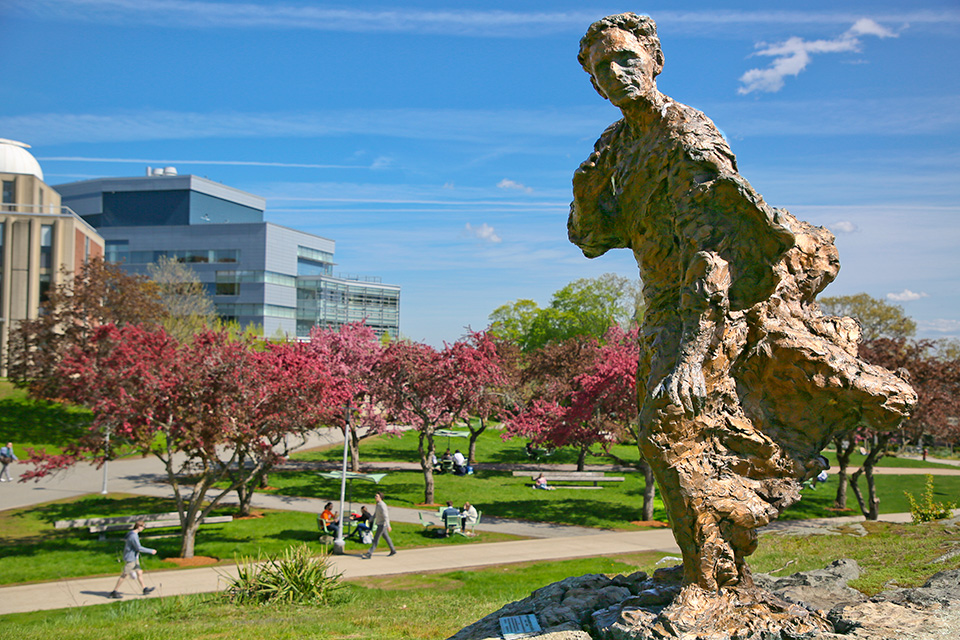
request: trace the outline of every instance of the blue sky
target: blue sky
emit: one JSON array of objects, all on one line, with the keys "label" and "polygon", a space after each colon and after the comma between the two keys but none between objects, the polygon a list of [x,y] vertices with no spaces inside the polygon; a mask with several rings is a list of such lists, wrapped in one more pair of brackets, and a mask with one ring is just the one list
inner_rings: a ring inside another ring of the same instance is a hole
[{"label": "blue sky", "polygon": [[742,173],[769,203],[835,232],[843,269],[826,295],[865,293],[901,304],[925,337],[960,337],[960,13],[956,0],[804,2],[780,10],[781,3],[525,1],[248,2],[165,0],[0,0],[0,136],[29,143],[50,185],[94,177],[143,175],[146,166],[170,166],[266,197],[267,220],[337,240],[338,272],[374,276],[402,285],[401,332],[436,345],[486,325],[489,312],[502,303],[526,297],[546,305],[552,292],[574,279],[612,272],[633,277],[637,272],[632,255],[623,249],[589,261],[565,238],[572,173],[619,112],[596,94],[576,60],[579,39],[592,20],[630,10],[656,19],[667,61],[658,87],[673,98],[704,111],[728,136]]}]

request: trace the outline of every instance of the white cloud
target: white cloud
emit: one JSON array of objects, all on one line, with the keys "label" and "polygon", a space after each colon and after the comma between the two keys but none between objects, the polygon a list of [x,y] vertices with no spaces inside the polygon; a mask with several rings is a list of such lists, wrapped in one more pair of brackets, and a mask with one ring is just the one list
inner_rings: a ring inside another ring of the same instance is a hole
[{"label": "white cloud", "polygon": [[533,189],[520,183],[507,179],[502,179],[497,185],[498,188],[503,189],[509,189],[522,191],[526,193],[532,193]]},{"label": "white cloud", "polygon": [[755,91],[776,92],[782,89],[786,76],[796,76],[808,66],[814,54],[860,51],[862,44],[859,36],[869,35],[882,38],[897,37],[896,33],[869,19],[863,18],[856,21],[853,26],[837,38],[830,40],[805,40],[799,37],[792,37],[783,42],[771,44],[767,43],[758,43],[759,50],[752,55],[774,57],[769,67],[752,69],[743,74],[740,79],[741,85],[737,92],[741,94],[748,94]]},{"label": "white cloud", "polygon": [[855,22],[845,35],[857,36],[860,35],[872,35],[883,38],[890,37],[897,37],[898,34],[870,19],[862,18]]},{"label": "white cloud", "polygon": [[[583,33],[584,28],[603,14],[596,11],[484,11],[456,9],[438,10],[396,7],[380,10],[354,7],[345,2],[316,6],[306,0],[295,0],[276,3],[188,0],[4,0],[0,3],[5,11],[37,16],[43,19],[82,21],[101,24],[144,25],[196,29],[245,29],[272,30],[289,29],[335,32],[439,33],[445,36],[516,37],[538,37],[557,32]],[[844,11],[721,10],[657,11],[654,16],[661,27],[672,32],[701,35],[753,31],[762,26],[835,25],[848,24],[854,17]],[[960,23],[960,11],[945,9],[910,9],[885,12],[881,18],[887,21],[941,27]],[[860,19],[851,30],[856,34],[875,35],[871,20]]]},{"label": "white cloud", "polygon": [[457,141],[483,144],[506,137],[525,139],[536,135],[554,138],[587,135],[608,125],[606,116],[594,109],[576,107],[560,111],[531,109],[482,110],[444,109],[361,109],[315,111],[257,112],[215,111],[211,112],[150,110],[107,113],[41,113],[17,115],[0,115],[0,130],[16,139],[25,141],[37,148],[42,145],[78,142],[107,142],[217,138],[249,138],[256,137],[289,138],[323,137],[356,134],[404,139]]},{"label": "white cloud", "polygon": [[830,230],[834,233],[855,233],[858,229],[857,225],[851,221],[843,220],[827,225]]},{"label": "white cloud", "polygon": [[954,319],[945,319],[941,318],[918,322],[918,328],[923,332],[931,332],[943,334],[960,334],[960,320]]},{"label": "white cloud", "polygon": [[924,292],[914,292],[908,289],[904,289],[902,292],[896,293],[890,293],[886,294],[886,299],[897,302],[904,302],[913,301],[928,297],[928,294]]},{"label": "white cloud", "polygon": [[469,223],[466,223],[465,227],[468,234],[482,240],[493,243],[500,243],[502,240],[496,233],[493,227],[483,222],[479,227],[475,227]]}]

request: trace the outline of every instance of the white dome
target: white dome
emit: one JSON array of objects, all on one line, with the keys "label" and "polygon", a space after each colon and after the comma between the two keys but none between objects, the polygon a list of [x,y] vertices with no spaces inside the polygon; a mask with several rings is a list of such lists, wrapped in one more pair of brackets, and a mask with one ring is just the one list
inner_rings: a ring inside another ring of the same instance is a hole
[{"label": "white dome", "polygon": [[38,162],[27,149],[29,145],[12,140],[0,138],[0,173],[8,173],[32,175],[43,181],[43,172]]}]

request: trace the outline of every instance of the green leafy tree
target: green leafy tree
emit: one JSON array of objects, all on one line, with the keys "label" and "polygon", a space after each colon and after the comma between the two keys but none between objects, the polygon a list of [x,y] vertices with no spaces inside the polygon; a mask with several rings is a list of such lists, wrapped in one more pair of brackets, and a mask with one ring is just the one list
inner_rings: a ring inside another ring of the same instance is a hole
[{"label": "green leafy tree", "polygon": [[[901,307],[872,297],[865,293],[859,293],[854,295],[827,297],[818,300],[825,314],[829,315],[854,317],[859,323],[862,331],[862,342],[867,343],[880,339],[896,340],[913,336],[916,330],[916,323],[905,315]],[[866,444],[866,439],[873,435],[861,429],[856,432],[835,437],[834,442],[836,447],[838,463],[838,485],[834,508],[845,509],[847,505],[848,469],[850,458],[860,444]]]},{"label": "green leafy tree", "polygon": [[491,323],[488,331],[502,341],[510,341],[521,347],[530,333],[532,325],[538,314],[542,311],[535,301],[528,299],[520,299],[496,308],[489,316]]},{"label": "green leafy tree", "polygon": [[872,297],[865,293],[852,295],[820,298],[819,302],[825,314],[837,316],[849,316],[859,321],[862,331],[862,341],[867,342],[880,338],[896,339],[913,337],[916,331],[916,323],[906,315],[901,307]]},{"label": "green leafy tree", "polygon": [[498,337],[516,342],[525,353],[535,350],[551,342],[560,342],[576,337],[592,337],[600,340],[612,326],[618,326],[625,330],[640,323],[643,315],[643,298],[639,285],[635,280],[614,274],[608,273],[595,278],[583,278],[572,282],[554,293],[548,307],[540,309],[532,300],[524,299],[498,307],[490,316],[491,324],[490,331]]}]

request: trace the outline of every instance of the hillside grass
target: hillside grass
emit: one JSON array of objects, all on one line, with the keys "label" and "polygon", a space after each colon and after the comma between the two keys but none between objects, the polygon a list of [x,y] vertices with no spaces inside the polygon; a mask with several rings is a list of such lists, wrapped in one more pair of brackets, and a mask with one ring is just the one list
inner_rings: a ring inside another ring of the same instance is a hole
[{"label": "hillside grass", "polygon": [[[510,602],[526,597],[535,589],[568,577],[591,573],[628,574],[640,569],[651,573],[665,554],[651,552],[553,562],[521,563],[485,568],[427,574],[372,577],[348,581],[340,596],[328,605],[237,607],[226,603],[223,597],[213,594],[135,600],[78,608],[0,616],[5,635],[22,640],[46,640],[53,636],[81,640],[171,640],[185,638],[200,640],[245,637],[263,640],[312,639],[337,640],[370,640],[397,639],[440,640]],[[821,568],[840,557],[857,559],[865,574],[851,585],[871,595],[893,581],[902,586],[918,586],[938,570],[960,568],[960,557],[936,562],[960,543],[957,527],[934,523],[915,525],[866,523],[867,537],[850,535],[802,537],[763,535],[757,552],[750,559],[755,572],[770,571],[788,566],[775,575],[785,575],[801,570]]]},{"label": "hillside grass", "polygon": [[[56,520],[171,512],[176,510],[175,503],[168,499],[120,494],[96,494],[17,509],[0,511],[0,585],[119,573],[124,532],[112,532],[104,542],[86,529],[53,529]],[[291,511],[256,510],[257,518],[237,519],[229,523],[202,525],[197,533],[195,554],[218,559],[217,564],[233,564],[237,556],[253,556],[276,553],[296,543],[306,543],[318,552],[326,547],[320,542],[315,513]],[[398,549],[445,545],[457,545],[515,540],[516,536],[480,531],[476,537],[452,536],[448,538],[436,538],[419,525],[395,522],[390,536]],[[170,533],[174,530],[147,529],[141,537],[143,544],[158,551],[156,556],[144,555],[141,560],[145,572],[178,568],[167,559],[179,556],[180,538]],[[368,547],[348,538],[345,543],[346,552],[360,552]],[[231,508],[214,510],[214,515],[231,515]]]}]

